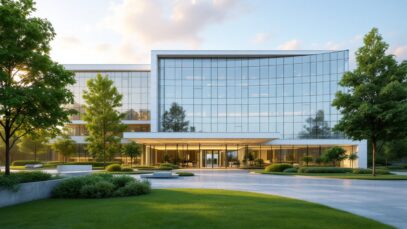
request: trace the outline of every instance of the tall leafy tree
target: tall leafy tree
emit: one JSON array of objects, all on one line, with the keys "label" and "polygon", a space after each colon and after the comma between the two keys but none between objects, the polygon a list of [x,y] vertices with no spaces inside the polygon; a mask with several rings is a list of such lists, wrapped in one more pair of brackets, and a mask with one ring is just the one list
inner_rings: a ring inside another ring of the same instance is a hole
[{"label": "tall leafy tree", "polygon": [[407,61],[398,64],[393,55],[387,55],[388,44],[384,42],[377,29],[373,28],[364,38],[364,45],[356,53],[357,68],[353,71],[345,73],[339,84],[347,90],[337,92],[336,97],[333,102],[334,106],[339,109],[343,117],[335,127],[337,130],[341,131],[354,140],[359,140],[368,139],[372,146],[372,174],[375,175],[375,166],[376,154],[378,150],[377,143],[405,137],[407,133]]},{"label": "tall leafy tree", "polygon": [[140,145],[134,142],[130,142],[130,143],[124,145],[123,149],[122,147],[123,153],[124,155],[130,157],[130,164],[132,168],[133,160],[133,159],[140,156],[142,152],[141,147]]},{"label": "tall leafy tree", "polygon": [[162,127],[164,132],[186,132],[188,131],[189,121],[185,121],[186,114],[185,116],[185,111],[182,106],[181,106],[176,103],[172,103],[172,104],[169,110],[164,112],[163,117]]},{"label": "tall leafy tree", "polygon": [[10,175],[10,154],[11,150],[18,140],[25,135],[32,133],[36,129],[55,129],[69,121],[68,116],[74,112],[63,106],[73,102],[73,95],[66,86],[74,83],[73,73],[65,70],[63,66],[53,61],[49,56],[50,48],[50,42],[54,39],[55,35],[53,27],[47,20],[31,16],[35,10],[33,0],[0,0],[0,137],[5,146],[5,174]]},{"label": "tall leafy tree", "polygon": [[76,150],[76,142],[73,140],[71,138],[68,134],[62,134],[61,137],[57,138],[51,146],[54,151],[59,154],[63,156],[64,160],[64,162],[66,162],[68,158],[74,154],[75,154]]},{"label": "tall leafy tree", "polygon": [[92,155],[105,163],[107,158],[111,158],[114,153],[116,153],[119,148],[121,137],[121,133],[128,127],[120,122],[124,116],[117,110],[121,105],[122,96],[114,85],[112,80],[108,79],[108,75],[103,77],[99,73],[96,78],[88,80],[87,85],[87,90],[84,91],[85,108],[84,121],[86,121],[86,127],[90,135],[85,139],[88,143],[87,148]]},{"label": "tall leafy tree", "polygon": [[320,110],[316,112],[315,117],[310,117],[306,119],[306,125],[303,126],[304,130],[300,132],[299,136],[301,137],[299,138],[329,138],[331,134],[331,129],[328,124],[329,123],[325,120],[324,111]]}]

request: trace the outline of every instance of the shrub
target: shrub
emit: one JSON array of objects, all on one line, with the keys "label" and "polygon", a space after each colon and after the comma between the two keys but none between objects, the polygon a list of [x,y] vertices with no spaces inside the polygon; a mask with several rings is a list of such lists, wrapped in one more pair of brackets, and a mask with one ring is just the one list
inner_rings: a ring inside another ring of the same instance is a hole
[{"label": "shrub", "polygon": [[122,169],[120,164],[112,164],[106,167],[106,171],[113,172],[121,171]]},{"label": "shrub", "polygon": [[142,170],[154,169],[157,167],[151,166],[140,165],[136,166],[134,166],[132,167],[140,170]]},{"label": "shrub", "polygon": [[270,165],[265,168],[265,172],[282,172],[286,169],[288,168],[292,168],[293,166],[289,164],[274,164]]},{"label": "shrub", "polygon": [[255,160],[254,159],[254,163],[256,166],[260,166],[260,167],[264,165],[264,160],[260,158],[259,158]]},{"label": "shrub", "polygon": [[39,171],[34,171],[36,172],[23,172],[13,173],[8,176],[2,175],[0,175],[0,189],[4,188],[5,189],[15,190],[15,192],[18,188],[18,184],[23,183],[33,182],[50,180],[53,176],[50,174]]},{"label": "shrub", "polygon": [[135,179],[129,176],[121,175],[120,176],[116,176],[112,178],[112,182],[114,185],[114,186],[118,188],[123,187],[128,183],[135,181]]},{"label": "shrub", "polygon": [[[357,174],[372,174],[372,170],[370,169],[356,168],[358,169],[353,169],[352,173]],[[376,169],[376,174],[385,175],[391,174],[388,170],[380,169]]]},{"label": "shrub", "polygon": [[149,182],[141,182],[129,176],[122,175],[120,176],[113,176],[110,174],[104,174],[100,173],[81,177],[77,177],[71,178],[61,182],[52,192],[52,197],[57,198],[104,198],[116,196],[124,196],[137,195],[144,194],[150,192],[151,187]]},{"label": "shrub", "polygon": [[121,162],[119,161],[113,161],[107,162],[104,164],[103,162],[95,161],[90,161],[88,162],[71,162],[65,163],[63,164],[70,165],[92,165],[94,167],[102,167],[106,165],[107,166],[113,164],[121,164]]},{"label": "shrub", "polygon": [[40,161],[30,160],[17,160],[12,162],[12,166],[24,166],[28,164],[41,164],[41,162]]},{"label": "shrub", "polygon": [[82,198],[102,198],[111,197],[115,187],[111,182],[105,181],[100,181],[93,184],[89,184],[82,186],[80,190],[80,194]]},{"label": "shrub", "polygon": [[297,173],[298,169],[299,168],[288,168],[283,171],[283,172],[288,173]]},{"label": "shrub", "polygon": [[194,173],[190,172],[179,172],[175,173],[178,174],[180,176],[194,176]]},{"label": "shrub", "polygon": [[298,173],[348,173],[352,172],[352,169],[348,168],[330,167],[303,167],[298,170]]},{"label": "shrub", "polygon": [[131,172],[135,171],[131,168],[125,167],[127,168],[122,168],[121,171],[124,172]]},{"label": "shrub", "polygon": [[176,169],[180,168],[176,165],[171,163],[164,163],[160,164],[160,165],[158,169],[163,170],[169,170]]},{"label": "shrub", "polygon": [[114,196],[121,196],[119,197],[126,196],[130,196],[146,194],[151,192],[151,186],[149,182],[147,181],[134,181],[126,184],[125,186],[118,189],[114,192]]}]

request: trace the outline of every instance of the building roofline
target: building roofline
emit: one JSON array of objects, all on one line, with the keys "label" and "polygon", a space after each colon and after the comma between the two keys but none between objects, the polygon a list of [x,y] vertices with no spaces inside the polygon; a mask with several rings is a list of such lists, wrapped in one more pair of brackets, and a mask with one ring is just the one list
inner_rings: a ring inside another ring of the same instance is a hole
[{"label": "building roofline", "polygon": [[248,56],[259,57],[264,56],[279,57],[296,56],[313,55],[317,54],[334,52],[343,50],[152,50],[151,52],[152,56],[169,57],[185,57],[204,56],[227,57]]},{"label": "building roofline", "polygon": [[101,71],[108,71],[106,72],[113,71],[150,71],[151,69],[149,64],[64,64],[65,69],[73,71],[79,71],[77,72],[84,71],[82,72]]}]

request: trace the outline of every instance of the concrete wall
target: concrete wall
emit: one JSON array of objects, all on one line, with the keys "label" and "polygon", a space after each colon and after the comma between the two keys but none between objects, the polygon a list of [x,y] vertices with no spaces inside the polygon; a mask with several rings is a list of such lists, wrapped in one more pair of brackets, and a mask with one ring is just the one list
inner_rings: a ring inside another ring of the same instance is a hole
[{"label": "concrete wall", "polygon": [[35,200],[48,198],[51,196],[51,192],[55,186],[65,179],[58,179],[56,180],[50,180],[46,181],[34,182],[20,184],[18,191],[13,191],[5,189],[0,190],[0,207],[22,203]]}]

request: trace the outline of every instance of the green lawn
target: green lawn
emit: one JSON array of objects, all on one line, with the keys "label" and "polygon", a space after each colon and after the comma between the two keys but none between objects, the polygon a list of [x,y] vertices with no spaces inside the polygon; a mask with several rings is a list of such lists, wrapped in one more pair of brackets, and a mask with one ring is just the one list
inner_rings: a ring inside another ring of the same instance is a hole
[{"label": "green lawn", "polygon": [[273,172],[264,172],[263,170],[259,171],[257,169],[256,173],[271,175],[278,175],[299,176],[308,176],[317,177],[328,178],[347,179],[351,179],[372,180],[407,180],[407,175],[377,175],[374,177],[370,174],[363,174],[341,173],[295,173]]},{"label": "green lawn", "polygon": [[0,208],[0,220],[2,229],[15,228],[133,228],[278,228],[362,228],[391,228],[391,227],[369,219],[320,205],[298,200],[269,195],[235,191],[196,189],[164,189],[162,190],[153,190],[152,194],[134,197],[103,199],[79,199],[74,200],[54,199],[42,200],[4,208]]}]

